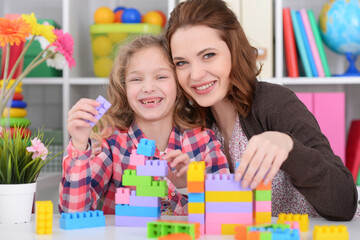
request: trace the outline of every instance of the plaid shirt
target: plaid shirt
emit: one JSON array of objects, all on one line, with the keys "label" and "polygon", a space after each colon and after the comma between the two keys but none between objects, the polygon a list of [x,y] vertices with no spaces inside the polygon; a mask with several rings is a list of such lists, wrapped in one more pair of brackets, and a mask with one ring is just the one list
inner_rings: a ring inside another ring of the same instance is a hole
[{"label": "plaid shirt", "polygon": [[[115,198],[116,188],[122,187],[122,175],[124,170],[129,169],[136,169],[136,166],[129,164],[130,160],[130,153],[136,148],[141,138],[147,138],[134,122],[127,131],[123,131],[115,130],[111,136],[102,140],[101,147],[90,149],[86,151],[79,151],[75,149],[70,141],[64,155],[62,177],[59,189],[59,212],[75,212],[92,210],[100,208],[99,203],[103,201],[102,211],[106,214],[114,214],[115,210]],[[229,173],[227,160],[220,148],[220,144],[216,139],[213,131],[208,129],[202,130],[198,128],[181,132],[178,128],[174,126],[170,135],[169,142],[165,154],[173,150],[180,149],[182,152],[187,153],[191,161],[206,161],[206,173]],[[175,215],[187,215],[187,196],[178,193],[171,181],[166,178],[169,190],[167,199]],[[157,148],[153,159],[160,159],[160,152]]]}]

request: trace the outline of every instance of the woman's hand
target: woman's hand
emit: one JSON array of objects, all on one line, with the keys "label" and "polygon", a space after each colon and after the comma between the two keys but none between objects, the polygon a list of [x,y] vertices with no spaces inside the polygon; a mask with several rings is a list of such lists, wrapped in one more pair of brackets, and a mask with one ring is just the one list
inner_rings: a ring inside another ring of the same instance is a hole
[{"label": "woman's hand", "polygon": [[184,153],[180,150],[175,150],[166,154],[163,158],[165,161],[166,159],[168,163],[171,168],[175,168],[174,172],[170,170],[168,175],[167,178],[174,184],[176,188],[183,188],[187,187],[187,174],[188,166],[191,162],[189,156],[185,153]]},{"label": "woman's hand", "polygon": [[90,99],[82,98],[69,110],[68,115],[67,125],[67,129],[72,138],[72,143],[74,147],[78,150],[82,151],[86,150],[87,145],[90,134],[92,127],[88,121],[93,122],[97,122],[97,120],[94,116],[98,114],[98,111],[94,108],[101,105],[96,100]]},{"label": "woman's hand", "polygon": [[287,158],[289,153],[293,147],[293,142],[290,136],[280,132],[269,131],[253,136],[250,140],[237,169],[235,173],[235,180],[238,181],[243,177],[242,182],[242,187],[246,189],[249,185],[254,190],[260,182],[264,179],[264,184],[267,185],[271,181],[278,171],[283,163]]}]

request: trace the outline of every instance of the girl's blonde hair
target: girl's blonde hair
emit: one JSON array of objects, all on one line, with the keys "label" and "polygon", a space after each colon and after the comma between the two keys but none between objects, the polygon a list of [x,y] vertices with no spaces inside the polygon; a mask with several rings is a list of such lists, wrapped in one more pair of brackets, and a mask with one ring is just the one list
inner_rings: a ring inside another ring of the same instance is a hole
[{"label": "girl's blonde hair", "polygon": [[[112,105],[101,119],[96,125],[96,132],[93,132],[92,137],[96,139],[105,138],[109,136],[115,129],[124,130],[128,129],[134,120],[134,113],[127,100],[125,80],[125,76],[128,65],[132,56],[142,49],[152,47],[157,47],[162,50],[176,79],[175,68],[170,57],[168,46],[165,38],[163,35],[157,36],[147,35],[143,35],[135,38],[133,41],[121,46],[117,56],[114,61],[113,67],[111,72],[107,89],[109,101]],[[175,107],[173,117],[175,125],[181,129],[181,130],[205,126],[204,115],[195,109],[184,96],[178,83],[177,80],[177,96],[175,102]],[[109,131],[109,127],[111,127],[111,131]]]}]

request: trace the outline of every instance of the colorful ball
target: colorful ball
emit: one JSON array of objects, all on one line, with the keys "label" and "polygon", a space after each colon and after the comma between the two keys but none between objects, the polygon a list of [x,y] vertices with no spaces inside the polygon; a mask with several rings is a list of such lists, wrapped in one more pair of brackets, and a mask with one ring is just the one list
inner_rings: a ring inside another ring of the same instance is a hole
[{"label": "colorful ball", "polygon": [[125,33],[119,32],[115,32],[113,33],[108,33],[108,35],[109,39],[113,42],[111,43],[115,43],[122,42],[128,35],[128,33],[124,32]]},{"label": "colorful ball", "polygon": [[156,10],[156,12],[157,12],[162,16],[163,20],[162,28],[163,27],[164,27],[166,23],[167,19],[166,15],[161,11],[160,10]]},{"label": "colorful ball", "polygon": [[108,77],[110,73],[113,63],[113,62],[110,58],[106,57],[102,57],[95,60],[94,65],[94,72],[95,76],[100,77]]},{"label": "colorful ball", "polygon": [[129,8],[125,10],[124,11],[122,15],[122,19],[121,19],[123,23],[140,23],[141,21],[141,15],[139,11],[133,8]]},{"label": "colorful ball", "polygon": [[127,8],[120,6],[116,8],[112,11],[115,13],[118,11],[123,10],[125,10]]},{"label": "colorful ball", "polygon": [[159,13],[156,11],[149,11],[151,12],[147,12],[143,17],[143,22],[146,23],[162,26],[163,24],[163,18],[160,13]]},{"label": "colorful ball", "polygon": [[106,36],[104,35],[100,35],[93,39],[92,43],[92,47],[93,53],[95,56],[106,56],[110,55],[112,48],[112,43],[110,39]]},{"label": "colorful ball", "polygon": [[94,20],[96,24],[100,24],[113,23],[115,18],[114,12],[109,8],[107,7],[100,7],[95,11],[94,16]]},{"label": "colorful ball", "polygon": [[115,18],[114,22],[119,23],[123,22],[122,21],[122,15],[124,11],[125,10],[117,10],[119,11],[115,12]]}]

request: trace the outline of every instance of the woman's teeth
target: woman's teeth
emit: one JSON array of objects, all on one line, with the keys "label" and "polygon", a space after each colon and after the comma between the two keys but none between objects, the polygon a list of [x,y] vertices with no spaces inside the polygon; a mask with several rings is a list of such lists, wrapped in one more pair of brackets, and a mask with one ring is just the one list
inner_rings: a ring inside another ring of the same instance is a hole
[{"label": "woman's teeth", "polygon": [[210,87],[214,84],[214,82],[210,82],[212,83],[209,83],[205,85],[198,87],[195,88],[198,90],[204,90]]}]

